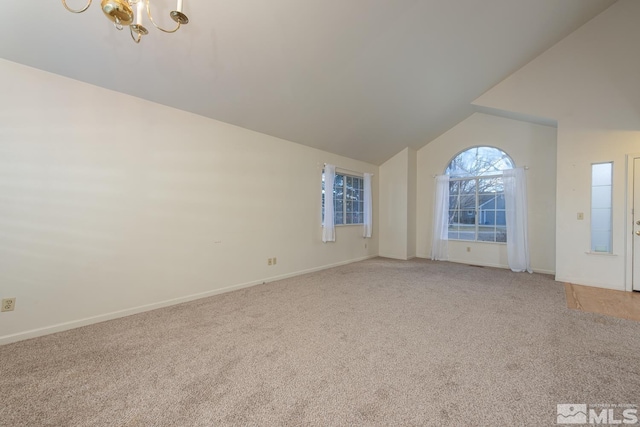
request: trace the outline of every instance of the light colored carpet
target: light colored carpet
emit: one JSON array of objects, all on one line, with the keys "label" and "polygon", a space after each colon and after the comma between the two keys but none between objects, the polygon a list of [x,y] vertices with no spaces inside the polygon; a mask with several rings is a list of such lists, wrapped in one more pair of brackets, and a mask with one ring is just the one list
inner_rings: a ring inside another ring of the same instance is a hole
[{"label": "light colored carpet", "polygon": [[65,332],[0,347],[0,424],[8,426],[200,426],[229,425],[554,425],[558,403],[587,403],[638,404],[640,399],[640,323],[566,309],[563,285],[548,276],[422,260],[404,262],[378,258]]}]

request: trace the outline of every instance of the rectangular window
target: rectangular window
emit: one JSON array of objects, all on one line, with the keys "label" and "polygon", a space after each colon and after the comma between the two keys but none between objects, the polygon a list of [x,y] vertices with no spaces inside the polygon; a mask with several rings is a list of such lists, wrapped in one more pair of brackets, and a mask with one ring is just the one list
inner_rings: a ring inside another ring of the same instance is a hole
[{"label": "rectangular window", "polygon": [[[336,173],[333,192],[335,214],[334,219],[335,225],[364,224],[364,179],[360,177]],[[322,211],[324,216],[325,190],[324,170],[323,170],[322,181]]]},{"label": "rectangular window", "polygon": [[612,253],[612,174],[613,162],[592,164],[591,206],[591,252],[606,253]]},{"label": "rectangular window", "polygon": [[499,242],[503,243],[507,241],[504,189],[502,176],[487,176],[485,177],[464,178],[458,179],[454,178],[450,180],[449,189],[450,193],[449,208],[448,236],[450,240],[461,240],[491,242]]}]

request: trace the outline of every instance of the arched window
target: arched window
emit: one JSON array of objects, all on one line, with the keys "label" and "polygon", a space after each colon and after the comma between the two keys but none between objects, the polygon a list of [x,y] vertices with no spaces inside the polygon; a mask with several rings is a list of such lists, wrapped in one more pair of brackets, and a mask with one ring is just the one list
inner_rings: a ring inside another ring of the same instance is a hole
[{"label": "arched window", "polygon": [[507,242],[504,190],[502,171],[514,168],[514,161],[503,151],[495,147],[479,146],[470,148],[460,153],[453,158],[445,170],[445,174],[450,176],[449,189],[449,205],[448,236],[450,240],[461,240],[491,242]]}]

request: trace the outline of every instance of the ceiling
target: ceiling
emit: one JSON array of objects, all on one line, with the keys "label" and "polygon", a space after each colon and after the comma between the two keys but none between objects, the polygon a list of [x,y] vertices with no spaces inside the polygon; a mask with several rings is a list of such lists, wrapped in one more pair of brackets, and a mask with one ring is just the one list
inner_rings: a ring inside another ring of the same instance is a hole
[{"label": "ceiling", "polygon": [[[0,26],[0,54],[2,58],[316,148],[379,165],[407,146],[420,148],[474,112],[470,102],[612,4],[616,0],[183,0],[190,23],[174,34],[164,34],[154,28],[137,46],[126,31],[117,32],[102,14],[98,0],[83,14],[69,14],[58,0],[3,2],[4,25]],[[175,8],[175,0],[151,0],[160,22],[173,23],[160,16]],[[68,0],[69,6],[80,7],[85,0]]]}]

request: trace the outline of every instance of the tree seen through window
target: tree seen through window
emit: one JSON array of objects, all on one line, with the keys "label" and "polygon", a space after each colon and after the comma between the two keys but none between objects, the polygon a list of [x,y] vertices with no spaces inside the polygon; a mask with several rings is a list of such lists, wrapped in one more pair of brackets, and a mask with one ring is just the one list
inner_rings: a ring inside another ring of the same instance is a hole
[{"label": "tree seen through window", "polygon": [[462,240],[496,242],[503,242],[507,241],[504,189],[502,170],[514,168],[513,160],[504,152],[494,147],[473,147],[456,155],[448,166],[445,172],[450,177],[449,190],[449,203],[448,236],[450,240]]},{"label": "tree seen through window", "polygon": [[[363,178],[349,175],[336,173],[335,177],[333,193],[334,203],[334,221],[335,225],[364,224],[364,182]],[[322,176],[322,211],[324,216],[325,190],[324,170]]]}]

